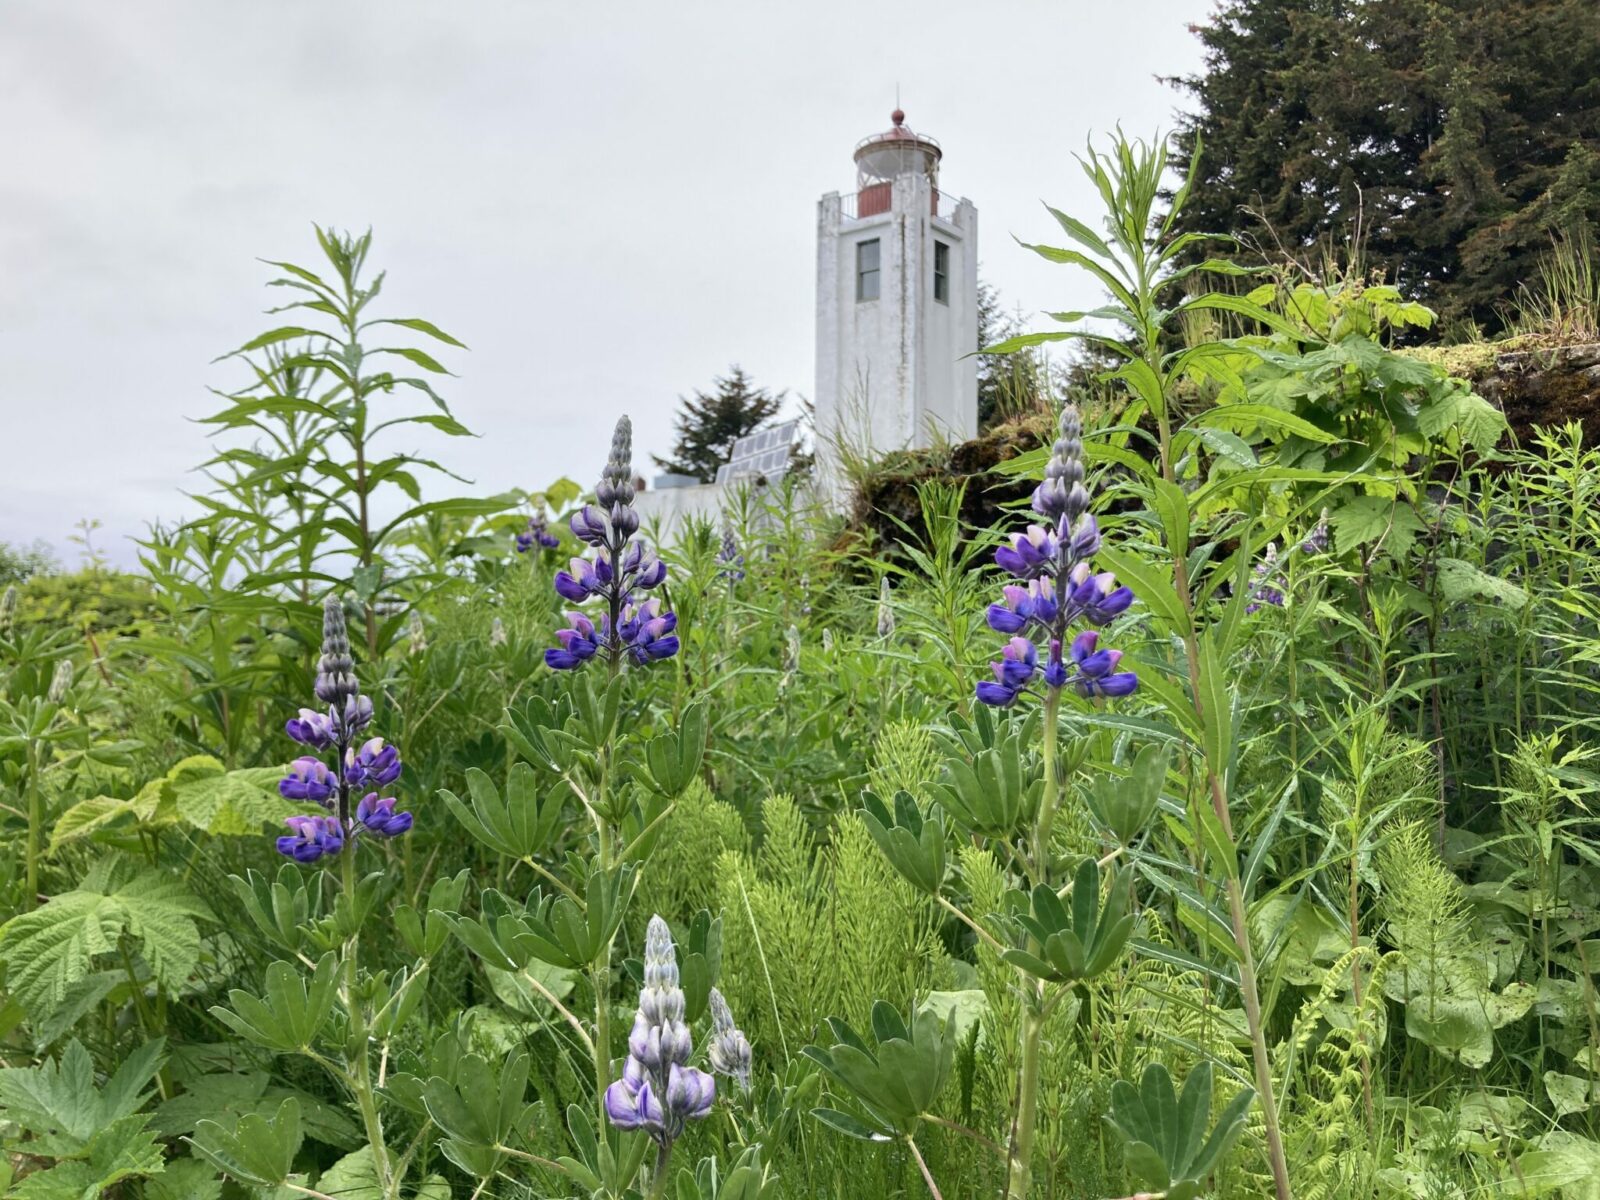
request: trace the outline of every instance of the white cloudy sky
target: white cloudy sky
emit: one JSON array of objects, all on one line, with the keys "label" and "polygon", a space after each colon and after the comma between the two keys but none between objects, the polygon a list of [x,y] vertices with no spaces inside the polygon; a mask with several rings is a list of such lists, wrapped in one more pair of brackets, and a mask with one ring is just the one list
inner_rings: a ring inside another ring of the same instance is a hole
[{"label": "white cloudy sky", "polygon": [[1199,46],[1186,27],[1209,8],[1202,0],[988,0],[611,3],[382,0],[6,0],[0,7],[0,297],[0,541],[65,540],[80,517],[101,519],[103,549],[126,564],[147,521],[180,517],[208,441],[193,419],[210,410],[206,388],[239,382],[215,357],[268,326],[265,257],[314,261],[311,221],[374,229],[390,314],[429,317],[472,347],[448,356],[447,398],[479,438],[419,442],[485,491],[540,486],[565,473],[591,483],[617,413],[633,414],[641,452],[668,450],[675,399],[739,361],[762,384],[811,393],[816,197],[851,186],[854,141],[886,126],[897,84],[911,125],[944,143],[943,184],[979,206],[982,274],[1023,310],[1060,309],[1095,297],[1081,280],[1018,249],[1011,236],[1047,240],[1053,225],[1038,203],[1091,212],[1094,198],[1071,158],[1092,132],[1169,128],[1180,97],[1154,77],[1193,70]]}]

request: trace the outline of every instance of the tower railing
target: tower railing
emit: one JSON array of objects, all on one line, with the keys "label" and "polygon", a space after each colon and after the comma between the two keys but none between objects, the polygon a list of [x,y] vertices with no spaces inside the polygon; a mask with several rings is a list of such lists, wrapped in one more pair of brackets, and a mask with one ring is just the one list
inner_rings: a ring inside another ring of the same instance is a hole
[{"label": "tower railing", "polygon": [[[846,220],[859,220],[888,213],[892,206],[892,181],[882,181],[869,184],[857,190],[840,193],[841,217]],[[959,198],[950,193],[936,188],[932,192],[930,204],[931,214],[944,220],[953,220]]]}]

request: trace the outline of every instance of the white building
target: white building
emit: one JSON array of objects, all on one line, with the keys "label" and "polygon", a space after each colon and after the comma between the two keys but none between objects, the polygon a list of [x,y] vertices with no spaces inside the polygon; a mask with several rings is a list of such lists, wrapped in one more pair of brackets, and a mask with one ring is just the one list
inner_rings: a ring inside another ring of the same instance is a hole
[{"label": "white building", "polygon": [[827,193],[819,203],[815,405],[819,462],[837,469],[839,452],[865,456],[976,436],[977,416],[977,210],[969,200],[954,201],[937,186],[942,150],[934,139],[913,133],[897,108],[890,131],[864,139],[854,151],[858,177],[854,196]]},{"label": "white building", "polygon": [[[977,210],[967,198],[956,201],[939,190],[938,173],[943,151],[933,138],[913,133],[897,108],[891,129],[860,141],[854,152],[858,180],[853,194],[827,193],[818,205],[816,368],[816,459],[825,492],[840,500],[844,457],[872,458],[894,450],[972,438],[977,428]],[[662,477],[636,500],[643,516],[667,527],[691,514],[715,517],[725,500],[724,484],[677,486],[677,477]]]}]

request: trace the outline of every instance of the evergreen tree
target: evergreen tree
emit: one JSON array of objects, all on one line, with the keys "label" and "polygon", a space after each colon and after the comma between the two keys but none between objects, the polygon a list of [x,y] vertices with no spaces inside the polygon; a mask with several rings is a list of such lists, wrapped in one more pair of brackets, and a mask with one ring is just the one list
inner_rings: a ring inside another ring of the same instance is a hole
[{"label": "evergreen tree", "polygon": [[1200,176],[1178,223],[1184,230],[1232,232],[1270,257],[1295,256],[1315,268],[1353,243],[1363,266],[1376,268],[1451,318],[1498,328],[1505,305],[1559,232],[1593,231],[1600,219],[1600,20],[1594,0],[1224,0],[1211,22],[1194,28],[1206,48],[1202,73],[1175,81],[1192,95],[1197,110],[1181,119],[1179,139],[1185,160],[1203,140]]},{"label": "evergreen tree", "polygon": [[773,392],[757,388],[742,368],[734,364],[727,375],[714,379],[712,392],[696,391],[692,396],[680,399],[680,410],[676,420],[676,441],[671,459],[652,456],[656,465],[665,471],[697,478],[704,482],[713,482],[718,467],[727,462],[737,439],[759,430],[778,414],[787,395],[786,391]]},{"label": "evergreen tree", "polygon": [[[978,427],[980,431],[1031,413],[1049,413],[1053,402],[1050,395],[1058,389],[1060,372],[1040,347],[1028,347],[1006,354],[980,354],[977,360]],[[980,279],[977,288],[978,318],[978,348],[982,350],[1027,332],[1027,323],[1020,312],[1005,312],[997,289]]]}]

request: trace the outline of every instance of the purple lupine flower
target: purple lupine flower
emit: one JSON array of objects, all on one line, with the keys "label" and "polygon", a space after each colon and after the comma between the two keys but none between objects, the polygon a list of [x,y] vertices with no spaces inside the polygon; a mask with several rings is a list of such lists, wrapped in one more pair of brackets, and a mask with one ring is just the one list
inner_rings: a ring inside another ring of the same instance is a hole
[{"label": "purple lupine flower", "polygon": [[631,605],[626,609],[618,626],[618,635],[632,657],[640,665],[672,656],[679,648],[679,639],[672,634],[676,626],[676,615],[670,612],[660,613],[660,600],[653,598],[638,605]]},{"label": "purple lupine flower", "polygon": [[752,1048],[746,1036],[736,1025],[730,1008],[721,992],[713,986],[709,993],[709,1007],[713,1025],[712,1039],[708,1051],[708,1058],[713,1071],[733,1078],[744,1091],[749,1091],[752,1065]]},{"label": "purple lupine flower", "polygon": [[1252,587],[1249,599],[1245,606],[1246,614],[1255,614],[1267,605],[1284,607],[1285,597],[1281,587],[1282,580],[1279,568],[1277,548],[1275,542],[1269,542],[1264,549],[1262,560],[1254,567],[1252,575]]},{"label": "purple lupine flower", "polygon": [[[1099,633],[1093,629],[1080,633],[1074,640],[1070,649],[1070,655],[1076,669],[1074,674],[1063,680],[1063,684],[1070,682],[1076,686],[1080,694],[1087,698],[1099,696],[1113,697],[1131,694],[1137,686],[1137,678],[1133,673],[1116,671],[1122,655],[1120,650],[1098,648]],[[1052,649],[1057,656],[1060,648],[1056,646]]]},{"label": "purple lupine flower", "polygon": [[1300,548],[1304,553],[1312,555],[1320,554],[1327,550],[1330,544],[1330,536],[1328,516],[1328,510],[1323,507],[1317,524],[1302,542]]},{"label": "purple lupine flower", "polygon": [[308,864],[351,847],[362,833],[387,838],[405,833],[413,826],[410,812],[395,813],[395,799],[371,791],[352,809],[353,788],[381,788],[397,781],[402,769],[398,750],[377,736],[356,745],[357,736],[373,721],[372,700],[359,693],[342,606],[331,596],[325,601],[323,646],[316,677],[316,695],[328,706],[326,712],[304,709],[285,725],[287,735],[301,744],[331,755],[331,762],[310,754],[294,760],[278,789],[288,799],[315,802],[334,810],[328,814],[295,816],[285,819],[291,833],[277,838],[278,852]]},{"label": "purple lupine flower", "polygon": [[620,1129],[643,1129],[666,1151],[681,1134],[687,1121],[707,1116],[715,1099],[715,1081],[710,1074],[687,1065],[693,1049],[691,1033],[684,1018],[686,1005],[669,928],[659,915],[653,915],[647,927],[644,955],[644,978],[634,1022],[628,1038],[629,1054],[621,1077],[606,1087],[603,1104],[609,1120]]},{"label": "purple lupine flower", "polygon": [[328,713],[301,707],[298,717],[286,722],[285,731],[290,738],[297,742],[318,750],[325,750],[333,743],[335,736],[334,722]]},{"label": "purple lupine flower", "polygon": [[387,838],[397,836],[411,830],[413,819],[410,811],[395,813],[396,798],[392,797],[381,797],[374,793],[369,793],[357,804],[356,819],[366,831]]},{"label": "purple lupine flower", "polygon": [[325,856],[338,854],[342,850],[345,838],[339,819],[331,815],[297,815],[285,819],[285,823],[292,833],[277,838],[277,851],[302,863],[309,864]]},{"label": "purple lupine flower", "polygon": [[517,553],[526,554],[536,545],[546,549],[556,549],[560,543],[557,536],[549,532],[546,518],[542,511],[529,516],[526,530],[515,536],[515,548]]},{"label": "purple lupine flower", "polygon": [[1006,706],[1015,701],[1037,670],[1037,648],[1031,640],[1018,636],[1010,639],[1002,650],[1002,658],[990,664],[996,679],[993,683],[986,682],[978,684],[978,698],[985,703],[997,706]]},{"label": "purple lupine flower", "polygon": [[599,640],[592,622],[582,612],[568,612],[566,616],[572,628],[557,631],[556,635],[561,644],[559,648],[548,648],[545,652],[545,661],[550,667],[560,670],[573,669],[596,654],[599,648]]},{"label": "purple lupine flower", "polygon": [[368,740],[359,748],[351,747],[346,752],[344,778],[352,788],[367,787],[381,787],[393,783],[401,774],[402,766],[397,748],[386,744],[382,738],[375,737]]},{"label": "purple lupine flower", "polygon": [[597,623],[577,611],[566,614],[571,628],[556,633],[560,645],[545,651],[546,664],[556,670],[574,670],[602,651],[613,668],[627,659],[640,667],[675,655],[680,647],[674,614],[661,611],[659,600],[639,600],[636,594],[653,589],[665,582],[667,567],[642,541],[634,539],[640,522],[633,503],[631,422],[625,415],[617,423],[609,456],[595,491],[595,502],[576,511],[568,521],[575,538],[594,549],[591,558],[576,557],[555,577],[554,588],[562,598],[579,605],[598,598],[604,606]]},{"label": "purple lupine flower", "polygon": [[334,792],[337,785],[336,777],[322,760],[312,756],[303,756],[290,763],[286,776],[279,783],[279,792],[286,799],[326,804]]},{"label": "purple lupine flower", "polygon": [[[1130,588],[1118,585],[1112,572],[1094,572],[1091,559],[1100,551],[1102,538],[1095,518],[1089,511],[1090,495],[1085,483],[1081,422],[1075,407],[1068,405],[1061,415],[1059,433],[1043,478],[1032,495],[1031,508],[1042,518],[995,550],[995,562],[1018,582],[1005,585],[999,602],[989,605],[985,618],[991,628],[1010,638],[992,667],[995,678],[977,684],[977,698],[986,705],[1007,706],[1014,703],[1036,677],[1052,694],[1070,685],[1087,698],[1125,696],[1137,688],[1135,673],[1116,671],[1121,652],[1098,649],[1094,630],[1072,634],[1077,626],[1103,627],[1127,611],[1135,598]],[[1048,648],[1041,668],[1038,639]]]}]

